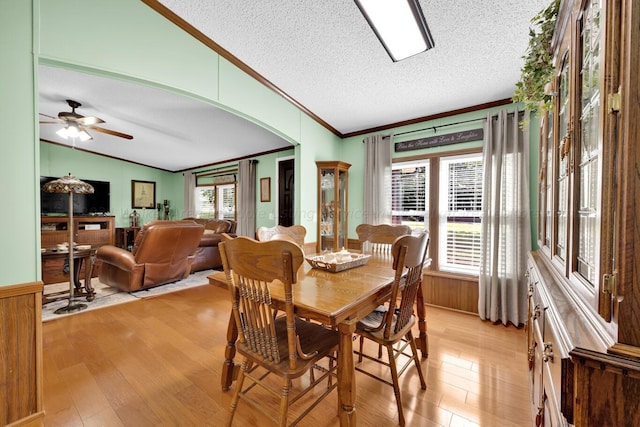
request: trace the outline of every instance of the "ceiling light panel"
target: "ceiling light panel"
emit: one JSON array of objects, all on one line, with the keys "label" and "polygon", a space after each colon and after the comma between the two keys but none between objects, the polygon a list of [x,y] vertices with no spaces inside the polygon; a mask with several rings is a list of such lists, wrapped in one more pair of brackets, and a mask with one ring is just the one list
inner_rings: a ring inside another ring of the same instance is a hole
[{"label": "ceiling light panel", "polygon": [[396,62],[432,48],[434,43],[417,0],[354,0],[376,35],[387,51],[392,60]]}]

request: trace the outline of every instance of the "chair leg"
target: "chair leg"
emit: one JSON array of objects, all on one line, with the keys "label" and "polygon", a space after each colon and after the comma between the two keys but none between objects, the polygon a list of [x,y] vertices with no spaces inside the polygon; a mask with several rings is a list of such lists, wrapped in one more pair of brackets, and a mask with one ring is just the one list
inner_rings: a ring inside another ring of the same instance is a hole
[{"label": "chair leg", "polygon": [[245,377],[245,373],[251,366],[248,361],[244,360],[242,363],[240,371],[235,385],[236,387],[231,403],[230,408],[230,413],[228,418],[227,427],[231,427],[235,413],[239,400],[240,394],[242,390],[243,384]]},{"label": "chair leg", "polygon": [[412,357],[415,363],[416,369],[418,370],[419,378],[421,383],[421,387],[424,391],[427,387],[420,362],[420,358],[418,356],[418,351],[417,346],[410,330],[406,335],[406,339],[409,340],[412,352]]},{"label": "chair leg", "polygon": [[405,421],[403,413],[400,391],[398,373],[396,363],[396,358],[394,353],[394,349],[392,345],[388,345],[387,348],[389,360],[389,365],[391,369],[392,380],[393,384],[394,392],[396,399],[399,418],[399,426],[405,426]]},{"label": "chair leg", "polygon": [[[328,375],[327,384],[327,388],[331,388],[333,381],[332,375]],[[329,357],[329,365],[328,363],[329,368],[329,372],[331,372],[333,369],[333,365],[334,361],[333,357]],[[335,352],[331,354],[333,355],[331,356],[336,355],[336,361],[337,359],[337,355]]]},{"label": "chair leg", "polygon": [[291,382],[289,378],[285,377],[283,380],[283,386],[281,394],[280,413],[279,418],[281,427],[287,427],[287,420],[289,397],[291,385]]},{"label": "chair leg", "polygon": [[358,363],[362,362],[363,358],[362,354],[363,350],[364,337],[361,335],[359,338],[359,348]]}]

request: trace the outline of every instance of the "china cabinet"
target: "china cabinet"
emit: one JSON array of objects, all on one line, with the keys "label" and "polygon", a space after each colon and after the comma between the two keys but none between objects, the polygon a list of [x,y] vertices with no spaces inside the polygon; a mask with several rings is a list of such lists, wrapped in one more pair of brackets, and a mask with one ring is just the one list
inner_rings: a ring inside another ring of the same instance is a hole
[{"label": "china cabinet", "polygon": [[529,255],[529,317],[527,328],[531,400],[534,425],[555,426],[638,426],[640,421],[637,405],[640,386],[640,277],[637,272],[640,255],[636,201],[640,192],[638,140],[640,136],[640,56],[637,46],[640,40],[640,2],[635,0],[561,0],[552,47],[556,75],[550,89],[555,99],[553,110],[545,114],[540,120],[537,238],[539,249]]},{"label": "china cabinet", "polygon": [[316,251],[320,253],[327,250],[336,251],[347,247],[348,213],[348,171],[351,165],[341,161],[317,161],[318,181],[318,226]]}]

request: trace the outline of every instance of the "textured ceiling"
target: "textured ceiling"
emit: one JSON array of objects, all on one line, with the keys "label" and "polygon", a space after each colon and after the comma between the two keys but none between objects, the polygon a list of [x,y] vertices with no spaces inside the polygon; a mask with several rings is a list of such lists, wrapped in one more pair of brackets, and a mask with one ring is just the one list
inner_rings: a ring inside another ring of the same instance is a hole
[{"label": "textured ceiling", "polygon": [[[343,135],[509,98],[513,95],[527,44],[531,17],[549,4],[550,0],[488,0],[482,1],[419,0],[435,43],[433,49],[396,63],[392,62],[353,1],[283,0],[271,1],[223,0],[143,0],[159,11],[164,6],[263,77],[337,133]],[[84,115],[95,115],[107,121],[103,127],[134,135],[133,142],[93,132],[94,140],[78,146],[83,149],[171,171],[182,170],[290,146],[285,140],[254,124],[196,100],[146,86],[50,67],[40,66],[40,112],[50,115],[69,110],[63,99],[71,98],[84,104],[77,112]],[[41,139],[70,144],[55,135],[56,125],[40,125]]]},{"label": "textured ceiling", "polygon": [[164,5],[274,84],[342,134],[353,132],[512,97],[520,73],[521,59],[527,45],[530,19],[548,4],[550,0],[484,0],[421,0],[421,6],[435,42],[433,49],[396,63],[392,62],[353,1],[281,0],[273,1],[201,0],[160,0]]}]

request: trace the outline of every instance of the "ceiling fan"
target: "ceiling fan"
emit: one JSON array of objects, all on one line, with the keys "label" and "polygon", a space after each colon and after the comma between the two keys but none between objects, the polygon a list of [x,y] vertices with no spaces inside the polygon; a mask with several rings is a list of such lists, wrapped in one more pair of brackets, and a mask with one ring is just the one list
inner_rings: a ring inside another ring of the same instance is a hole
[{"label": "ceiling fan", "polygon": [[73,111],[69,112],[59,112],[57,118],[46,114],[40,113],[40,115],[56,120],[54,121],[40,121],[39,124],[62,124],[65,126],[56,132],[60,136],[65,139],[71,138],[73,139],[78,138],[83,142],[94,138],[86,131],[88,129],[122,138],[131,140],[134,136],[96,126],[98,124],[105,123],[104,120],[94,116],[84,116],[76,113],[75,109],[81,106],[79,102],[67,99],[66,101]]}]

